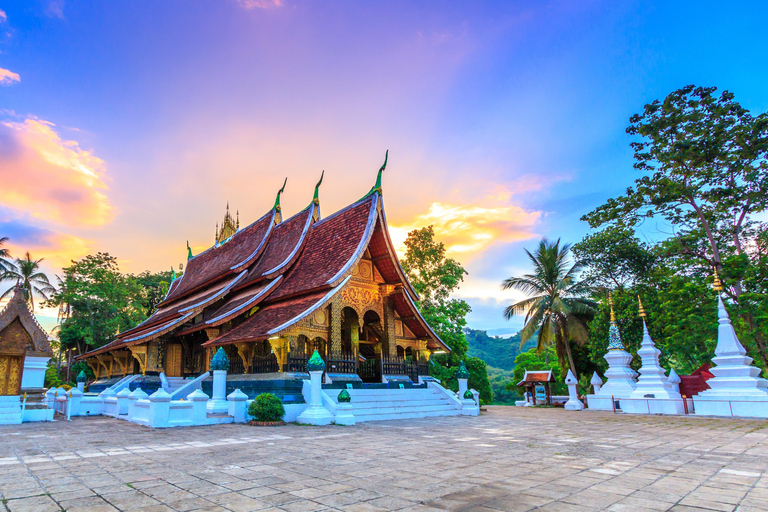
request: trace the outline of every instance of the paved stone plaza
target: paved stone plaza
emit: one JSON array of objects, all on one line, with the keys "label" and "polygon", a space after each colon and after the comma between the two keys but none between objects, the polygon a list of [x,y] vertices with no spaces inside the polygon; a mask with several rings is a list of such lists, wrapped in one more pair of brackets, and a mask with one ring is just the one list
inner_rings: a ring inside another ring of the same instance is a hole
[{"label": "paved stone plaza", "polygon": [[12,512],[81,511],[298,511],[333,510],[356,511],[410,510],[551,511],[739,510],[744,512],[768,510],[768,423],[761,421],[685,417],[621,416],[606,412],[568,412],[558,409],[492,407],[478,418],[458,417],[366,423],[350,427],[312,427],[291,425],[273,428],[232,425],[154,430],[106,417],[79,418],[73,421],[0,427],[0,496],[5,509]]}]

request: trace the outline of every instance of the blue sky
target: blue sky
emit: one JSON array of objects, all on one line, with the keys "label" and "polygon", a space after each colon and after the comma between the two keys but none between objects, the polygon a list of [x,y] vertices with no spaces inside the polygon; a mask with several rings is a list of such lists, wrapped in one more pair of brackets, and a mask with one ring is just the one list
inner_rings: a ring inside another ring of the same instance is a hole
[{"label": "blue sky", "polygon": [[578,218],[607,198],[620,194],[634,179],[627,119],[645,104],[689,83],[729,89],[754,114],[768,111],[768,38],[763,26],[768,10],[766,3],[648,2],[445,2],[327,3],[266,0],[107,2],[0,2],[0,217],[0,225],[11,238],[11,251],[45,258],[49,274],[89,252],[106,251],[118,257],[124,271],[160,270],[183,261],[187,238],[196,252],[210,245],[227,200],[246,222],[263,215],[285,176],[289,177],[284,203],[287,214],[303,208],[322,169],[327,170],[320,201],[327,215],[368,191],[387,148],[391,159],[384,179],[386,210],[396,241],[414,228],[431,222],[453,255],[471,272],[460,293],[473,307],[469,325],[499,333],[517,331],[520,322],[504,322],[500,310],[517,296],[498,290],[501,279],[527,269],[522,247],[532,247],[542,235],[575,243],[588,229]]}]

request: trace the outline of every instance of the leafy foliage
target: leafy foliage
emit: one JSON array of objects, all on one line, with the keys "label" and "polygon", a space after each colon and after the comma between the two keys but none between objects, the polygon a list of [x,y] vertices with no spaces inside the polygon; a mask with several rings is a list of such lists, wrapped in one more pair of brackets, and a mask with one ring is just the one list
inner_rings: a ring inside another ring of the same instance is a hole
[{"label": "leafy foliage", "polygon": [[248,413],[255,421],[266,422],[273,422],[282,421],[285,411],[282,401],[275,395],[271,393],[263,393],[258,395],[248,408]]},{"label": "leafy foliage", "polygon": [[138,324],[148,316],[156,304],[157,297],[165,294],[170,278],[170,272],[155,274],[143,273],[138,277],[121,273],[115,257],[100,252],[95,255],[89,255],[63,270],[64,278],[60,279],[59,288],[44,305],[58,308],[60,325],[59,337],[63,349],[75,349],[80,353],[102,346],[111,341],[118,332],[126,330]]},{"label": "leafy foliage", "polygon": [[482,401],[489,402],[493,399],[485,362],[478,358],[467,356],[468,344],[463,330],[466,325],[466,316],[471,310],[468,304],[460,299],[452,298],[451,294],[457,290],[467,272],[456,260],[446,257],[446,250],[443,243],[434,241],[434,229],[430,226],[409,232],[405,244],[407,248],[405,258],[400,262],[408,278],[421,299],[418,304],[421,314],[438,335],[451,349],[450,353],[433,355],[431,359],[430,373],[442,382],[447,388],[457,391],[459,387],[454,375],[460,361],[464,361],[470,373],[468,385],[480,392]]},{"label": "leafy foliage", "polygon": [[534,348],[520,354],[516,357],[513,381],[507,385],[507,390],[517,392],[521,397],[525,391],[523,388],[519,388],[516,384],[522,380],[526,370],[532,371],[541,370],[552,370],[554,378],[556,382],[551,384],[550,388],[553,395],[560,395],[567,394],[567,386],[563,383],[564,378],[555,347],[550,345],[541,350]]},{"label": "leafy foliage", "polygon": [[505,308],[504,315],[507,320],[518,314],[525,314],[525,325],[521,333],[521,346],[538,333],[537,350],[542,351],[550,345],[554,345],[564,374],[567,366],[578,376],[571,349],[572,342],[584,344],[588,337],[584,322],[593,314],[593,302],[583,296],[589,291],[587,284],[576,279],[582,265],[578,262],[571,264],[569,260],[569,244],[564,244],[561,248],[559,239],[553,242],[543,238],[534,253],[525,251],[533,266],[533,273],[518,277],[511,277],[503,281],[501,288],[519,290],[529,297]]},{"label": "leafy foliage", "polygon": [[[487,363],[489,367],[494,367],[503,370],[513,370],[515,363],[515,358],[521,351],[521,341],[519,333],[509,337],[489,336],[486,331],[466,328],[464,331],[469,346],[468,355],[478,357]],[[529,341],[523,344],[523,350],[536,346],[537,340],[536,334]]]},{"label": "leafy foliage", "polygon": [[31,310],[34,311],[34,293],[47,300],[49,294],[53,293],[55,289],[50,283],[47,275],[40,270],[40,264],[44,259],[35,260],[31,258],[30,252],[26,252],[24,258],[16,258],[13,263],[3,260],[0,255],[0,267],[5,268],[4,272],[0,276],[3,280],[12,281],[13,285],[0,295],[0,299],[8,296],[12,294],[17,283],[21,285],[24,292],[25,298],[29,305]]}]

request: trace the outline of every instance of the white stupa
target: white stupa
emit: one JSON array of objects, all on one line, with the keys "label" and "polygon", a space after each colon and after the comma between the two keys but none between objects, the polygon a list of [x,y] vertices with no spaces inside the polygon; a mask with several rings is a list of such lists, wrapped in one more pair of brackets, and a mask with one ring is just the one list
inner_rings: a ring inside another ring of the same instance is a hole
[{"label": "white stupa", "polygon": [[640,315],[643,322],[643,339],[640,348],[637,353],[642,362],[636,387],[629,397],[630,399],[622,402],[622,410],[629,413],[650,414],[683,414],[685,410],[678,386],[670,382],[659,362],[660,350],[656,348],[647,328],[646,319],[646,314],[639,297],[638,298]]},{"label": "white stupa", "polygon": [[759,377],[761,370],[751,364],[753,359],[746,355],[746,351],[737,337],[719,293],[723,288],[715,272],[715,289],[718,293],[718,339],[714,357],[712,361],[716,366],[709,370],[715,377],[706,381],[710,388],[692,397],[696,415],[705,415],[768,418],[768,380]]},{"label": "white stupa", "polygon": [[629,365],[633,357],[624,348],[615,319],[611,295],[609,295],[611,318],[609,332],[608,352],[604,357],[608,363],[609,367],[605,374],[607,381],[600,389],[598,393],[587,396],[589,409],[606,410],[612,410],[614,406],[612,400],[618,402],[617,407],[621,407],[621,398],[629,398],[637,386],[635,381],[637,374]]}]

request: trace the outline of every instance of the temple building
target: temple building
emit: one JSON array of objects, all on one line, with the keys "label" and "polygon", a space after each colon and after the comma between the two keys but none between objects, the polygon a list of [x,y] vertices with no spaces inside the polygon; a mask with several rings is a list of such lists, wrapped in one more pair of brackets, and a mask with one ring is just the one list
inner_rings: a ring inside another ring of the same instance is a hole
[{"label": "temple building", "polygon": [[46,418],[38,418],[40,411],[22,410],[20,396],[28,393],[39,394],[44,391],[44,380],[47,363],[53,354],[47,334],[37,322],[28,307],[24,291],[18,284],[9,302],[0,313],[0,424],[15,424],[23,421],[34,421]]},{"label": "temple building", "polygon": [[124,332],[107,345],[78,357],[87,362],[97,376],[96,391],[127,375],[140,375],[150,389],[153,376],[158,386],[174,388],[174,380],[195,377],[209,370],[211,357],[222,346],[231,360],[227,388],[236,385],[252,397],[261,390],[284,386],[276,383],[306,378],[306,362],[316,349],[326,362],[326,382],[343,382],[359,388],[364,383],[419,382],[419,375],[428,375],[428,360],[433,352],[450,350],[431,329],[415,307],[419,298],[400,267],[388,230],[382,197],[381,178],[386,159],[373,188],[361,199],[327,217],[321,217],[319,194],[322,177],[307,208],[285,219],[279,202],[286,185],[278,192],[273,206],[263,216],[243,229],[227,210],[220,228],[217,223],[213,246],[194,257],[189,249],[185,272],[173,281],[165,298],[146,321]]}]

